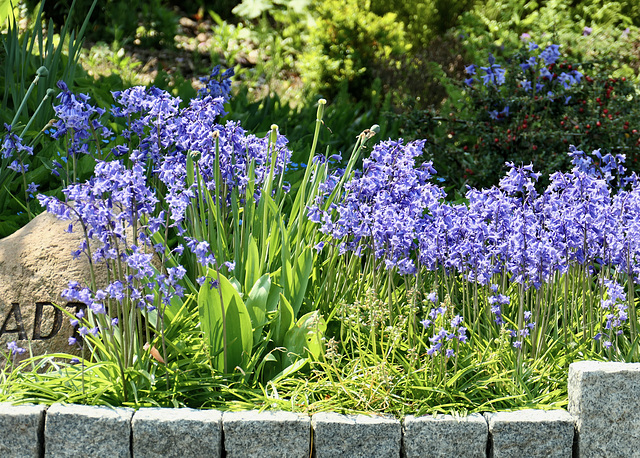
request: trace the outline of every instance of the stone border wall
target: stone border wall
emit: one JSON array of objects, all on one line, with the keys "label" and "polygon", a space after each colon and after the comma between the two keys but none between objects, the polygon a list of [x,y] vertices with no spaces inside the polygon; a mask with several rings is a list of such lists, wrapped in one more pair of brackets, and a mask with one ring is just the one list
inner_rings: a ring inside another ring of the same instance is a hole
[{"label": "stone border wall", "polygon": [[137,411],[131,409],[57,404],[50,406],[0,404],[0,457],[63,457],[68,456],[115,457],[325,457],[494,457],[640,457],[640,364],[580,362],[570,365],[568,378],[569,410],[526,410],[469,415],[464,417],[445,415],[417,417],[408,416],[401,420],[386,416],[348,415],[328,412],[308,415],[279,411],[222,412],[213,410],[142,408]]}]

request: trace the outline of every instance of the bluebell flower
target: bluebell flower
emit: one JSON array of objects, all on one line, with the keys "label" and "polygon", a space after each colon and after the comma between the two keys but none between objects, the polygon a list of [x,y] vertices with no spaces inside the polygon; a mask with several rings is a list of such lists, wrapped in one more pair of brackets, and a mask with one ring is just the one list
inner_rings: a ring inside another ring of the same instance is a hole
[{"label": "bluebell flower", "polygon": [[201,99],[206,96],[210,96],[214,98],[221,97],[226,102],[230,101],[231,83],[231,79],[234,75],[234,71],[233,68],[229,68],[222,73],[220,73],[221,65],[216,65],[208,76],[200,78],[200,81],[206,86],[198,91],[198,95]]},{"label": "bluebell flower", "polygon": [[33,148],[23,144],[23,139],[14,133],[12,131],[12,127],[5,123],[4,125],[7,133],[0,147],[0,157],[3,159],[7,159],[13,157],[22,157],[24,152],[29,156],[33,155]]},{"label": "bluebell flower", "polygon": [[560,56],[559,49],[559,45],[552,44],[548,46],[541,52],[539,57],[545,61],[545,65],[550,65],[554,63],[558,60]]},{"label": "bluebell flower", "polygon": [[553,78],[553,74],[549,71],[547,67],[542,67],[540,70],[540,75],[542,78],[546,78],[551,81]]},{"label": "bluebell flower", "polygon": [[7,347],[13,356],[27,352],[25,351],[27,350],[17,345],[16,341],[12,341],[7,343]]},{"label": "bluebell flower", "polygon": [[534,56],[530,56],[526,61],[520,64],[520,66],[523,71],[524,72],[532,67],[535,68],[536,64],[536,57]]},{"label": "bluebell flower", "polygon": [[498,64],[492,64],[488,67],[480,67],[485,73],[485,75],[482,75],[483,83],[486,86],[493,83],[497,86],[504,84],[505,80],[505,70]]}]

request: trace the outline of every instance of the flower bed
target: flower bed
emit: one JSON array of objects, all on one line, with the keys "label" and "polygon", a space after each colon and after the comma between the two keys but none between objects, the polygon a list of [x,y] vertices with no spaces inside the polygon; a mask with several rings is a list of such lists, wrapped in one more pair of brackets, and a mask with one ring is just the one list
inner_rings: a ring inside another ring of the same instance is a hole
[{"label": "flower bed", "polygon": [[[13,400],[68,401],[126,406],[250,407],[274,404],[309,411],[339,409],[407,414],[458,411],[480,412],[519,407],[565,407],[568,403],[565,372],[570,362],[585,359],[631,360],[637,358],[638,319],[634,303],[638,272],[638,221],[640,186],[636,173],[626,173],[624,155],[587,154],[571,146],[572,171],[552,173],[544,190],[532,165],[510,164],[498,187],[469,190],[460,202],[448,201],[431,163],[417,164],[425,142],[383,141],[372,146],[377,126],[361,132],[349,157],[317,153],[325,102],[319,102],[315,135],[305,164],[293,164],[286,140],[275,124],[265,138],[250,135],[236,122],[219,123],[229,92],[228,74],[215,70],[198,98],[185,103],[160,89],[137,87],[113,94],[115,104],[109,111],[91,105],[88,96],[72,94],[62,82],[55,111],[57,118],[49,134],[65,148],[63,159],[52,164],[66,184],[61,196],[38,195],[39,202],[85,238],[73,255],[107,267],[102,278],[93,273],[86,283],[74,278],[62,294],[66,300],[87,306],[74,312],[61,306],[75,331],[68,341],[81,356],[57,354],[31,358],[4,369],[2,397]],[[11,132],[2,147],[5,156],[29,154],[19,137]],[[93,178],[77,182],[80,157],[95,162]],[[26,349],[11,341],[7,362]]]}]

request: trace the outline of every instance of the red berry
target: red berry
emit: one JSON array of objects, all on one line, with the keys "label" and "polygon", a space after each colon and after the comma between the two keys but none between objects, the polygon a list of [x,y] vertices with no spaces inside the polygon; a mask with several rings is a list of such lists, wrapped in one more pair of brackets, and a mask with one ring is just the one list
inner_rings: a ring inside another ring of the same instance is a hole
[{"label": "red berry", "polygon": [[599,121],[598,120],[596,124],[599,128],[601,126],[601,122]]}]

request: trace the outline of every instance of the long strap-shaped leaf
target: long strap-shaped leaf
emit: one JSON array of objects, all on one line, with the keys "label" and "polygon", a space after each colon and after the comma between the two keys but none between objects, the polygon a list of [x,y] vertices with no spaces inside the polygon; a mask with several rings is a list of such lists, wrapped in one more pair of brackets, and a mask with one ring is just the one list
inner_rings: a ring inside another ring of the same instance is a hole
[{"label": "long strap-shaped leaf", "polygon": [[243,369],[249,361],[253,344],[253,331],[249,313],[238,292],[227,278],[213,269],[209,269],[207,279],[200,289],[198,297],[198,306],[205,342],[209,348],[213,367],[222,372],[226,373],[233,372],[236,367]]}]

